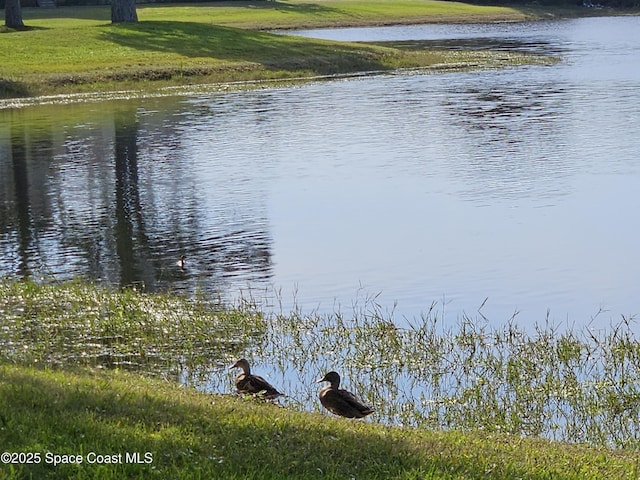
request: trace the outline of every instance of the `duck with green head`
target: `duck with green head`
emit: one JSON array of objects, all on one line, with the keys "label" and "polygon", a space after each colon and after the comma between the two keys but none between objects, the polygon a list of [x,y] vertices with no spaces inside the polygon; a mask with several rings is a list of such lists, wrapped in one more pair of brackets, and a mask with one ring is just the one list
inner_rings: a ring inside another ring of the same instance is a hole
[{"label": "duck with green head", "polygon": [[252,374],[247,360],[243,358],[237,361],[231,368],[241,368],[242,372],[236,377],[235,384],[238,393],[258,395],[266,399],[273,399],[285,395],[280,392],[263,378],[260,376]]},{"label": "duck with green head", "polygon": [[362,418],[374,412],[373,408],[364,404],[355,397],[351,392],[339,388],[340,380],[339,374],[334,371],[329,372],[321,379],[316,383],[329,382],[329,386],[323,387],[320,391],[319,396],[321,404],[329,411],[337,415],[349,418]]}]

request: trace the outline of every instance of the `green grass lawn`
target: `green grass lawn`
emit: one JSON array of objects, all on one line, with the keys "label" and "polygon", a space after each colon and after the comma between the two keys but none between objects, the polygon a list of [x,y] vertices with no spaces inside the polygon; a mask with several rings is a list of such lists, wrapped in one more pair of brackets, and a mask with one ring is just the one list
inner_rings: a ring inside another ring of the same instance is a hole
[{"label": "green grass lawn", "polygon": [[[410,23],[454,21],[462,22],[477,21],[519,21],[538,17],[538,13],[507,6],[483,6],[451,1],[432,0],[321,0],[314,2],[306,0],[262,0],[247,1],[240,0],[223,2],[201,3],[196,5],[168,4],[145,4],[137,6],[139,21],[174,20],[230,26],[251,29],[262,29],[295,28]],[[48,9],[24,9],[25,24],[32,26],[47,26],[55,22],[58,26],[91,25],[110,23],[110,7],[59,7],[54,10]]]},{"label": "green grass lawn", "polygon": [[[453,21],[461,22],[478,21],[511,21],[528,19],[530,15],[510,7],[482,6],[464,3],[432,0],[322,0],[315,2],[304,0],[267,1],[249,2],[224,2],[212,4],[208,6],[172,6],[179,16],[197,21],[201,18],[208,18],[215,24],[254,29],[308,28],[317,27],[352,26]],[[142,20],[153,20],[164,16],[162,5],[138,9]]]},{"label": "green grass lawn", "polygon": [[110,25],[110,7],[61,7],[54,9],[23,9],[26,30],[0,33],[6,55],[0,65],[0,97],[32,96],[43,94],[154,88],[175,85],[305,77],[371,71],[450,65],[454,68],[483,66],[491,67],[538,61],[528,56],[503,53],[415,50],[386,46],[326,41],[267,33],[266,29],[308,26],[365,25],[435,21],[522,20],[528,15],[508,7],[484,7],[452,2],[429,0],[375,0],[371,2],[357,0],[326,0],[312,4],[299,0],[279,2],[241,2],[208,4],[195,6],[179,5],[138,6],[139,23]]},{"label": "green grass lawn", "polygon": [[[501,435],[434,431],[389,427],[364,421],[334,418],[324,414],[296,412],[257,400],[229,395],[208,395],[168,382],[119,371],[86,370],[64,371],[0,365],[0,443],[4,452],[33,453],[30,464],[0,463],[0,479],[32,478],[117,479],[127,478],[190,479],[318,479],[519,479],[638,479],[638,456],[632,451],[619,451]],[[98,463],[106,459],[116,463]]]}]

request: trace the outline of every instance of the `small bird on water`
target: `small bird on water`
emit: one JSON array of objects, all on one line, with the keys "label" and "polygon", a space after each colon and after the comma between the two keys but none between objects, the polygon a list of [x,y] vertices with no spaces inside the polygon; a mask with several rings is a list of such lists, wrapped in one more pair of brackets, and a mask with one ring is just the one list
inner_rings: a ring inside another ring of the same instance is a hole
[{"label": "small bird on water", "polygon": [[182,254],[176,262],[176,265],[182,270],[184,270],[186,267],[186,256]]},{"label": "small bird on water", "polygon": [[336,371],[330,371],[323,378],[317,381],[317,383],[325,382],[329,382],[329,386],[323,387],[320,391],[319,396],[321,404],[329,411],[337,415],[349,418],[362,418],[374,412],[373,408],[364,404],[360,401],[350,392],[343,389],[339,389],[340,377]]},{"label": "small bird on water", "polygon": [[259,395],[266,399],[274,399],[280,396],[284,396],[284,394],[280,392],[263,378],[257,375],[251,374],[250,367],[248,361],[244,358],[237,361],[231,368],[240,368],[244,371],[236,377],[235,383],[238,394],[239,393]]}]

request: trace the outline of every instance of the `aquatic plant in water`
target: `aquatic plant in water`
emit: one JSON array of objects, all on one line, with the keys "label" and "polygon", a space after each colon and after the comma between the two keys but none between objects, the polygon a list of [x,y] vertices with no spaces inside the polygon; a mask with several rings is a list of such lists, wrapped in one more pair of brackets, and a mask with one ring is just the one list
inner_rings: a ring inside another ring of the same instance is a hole
[{"label": "aquatic plant in water", "polygon": [[230,364],[244,356],[287,396],[279,401],[291,409],[321,411],[316,380],[328,371],[339,370],[345,380],[344,388],[355,390],[362,400],[376,409],[369,419],[383,423],[437,429],[480,430],[637,449],[640,445],[640,346],[637,321],[626,316],[606,329],[559,329],[548,320],[525,329],[513,318],[504,325],[494,326],[481,315],[475,318],[464,315],[451,324],[435,303],[419,319],[395,319],[392,312],[384,312],[372,297],[354,305],[348,315],[337,308],[331,314],[306,313],[299,309],[268,313],[251,298],[228,307],[202,298],[191,299],[169,294],[149,295],[131,290],[113,291],[78,281],[61,285],[0,281],[0,362],[128,369],[151,375],[162,375],[213,393],[232,393],[235,389]]},{"label": "aquatic plant in water", "polygon": [[148,374],[182,378],[185,371],[195,371],[204,366],[208,368],[243,349],[251,338],[262,335],[264,328],[263,316],[246,304],[238,304],[236,308],[230,309],[201,298],[190,299],[170,294],[144,294],[133,289],[111,290],[82,282],[72,282],[60,284],[0,281],[0,361],[22,364],[40,364],[58,367],[85,366],[133,370]]},{"label": "aquatic plant in water", "polygon": [[640,344],[637,338],[638,325],[634,318],[625,317],[605,330],[561,330],[547,319],[529,329],[521,328],[513,318],[505,325],[494,327],[480,314],[477,319],[465,315],[449,326],[435,304],[419,319],[395,321],[392,314],[383,314],[380,306],[370,301],[347,317],[339,311],[330,315],[304,314],[298,311],[268,317],[268,334],[253,352],[255,359],[280,370],[282,381],[289,379],[287,394],[296,400],[290,403],[299,408],[318,410],[317,391],[312,379],[320,372],[340,367],[346,378],[358,379],[352,385],[377,411],[372,417],[379,422],[429,428],[480,430],[620,447],[640,446]]}]

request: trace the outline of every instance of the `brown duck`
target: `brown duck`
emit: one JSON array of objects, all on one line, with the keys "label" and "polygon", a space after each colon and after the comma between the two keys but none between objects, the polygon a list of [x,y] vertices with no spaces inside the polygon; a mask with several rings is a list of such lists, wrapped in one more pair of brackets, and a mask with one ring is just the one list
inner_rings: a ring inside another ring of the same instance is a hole
[{"label": "brown duck", "polygon": [[263,378],[257,375],[251,374],[249,363],[246,359],[240,359],[230,368],[240,368],[244,371],[236,377],[235,383],[238,394],[239,393],[259,395],[267,399],[274,399],[285,394],[281,393]]},{"label": "brown duck", "polygon": [[338,373],[331,371],[316,383],[329,382],[330,385],[325,387],[320,390],[319,397],[322,405],[331,412],[337,415],[349,418],[362,418],[374,412],[373,408],[362,403],[350,392],[343,389],[339,389],[340,377]]}]

